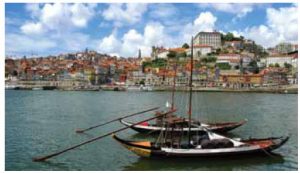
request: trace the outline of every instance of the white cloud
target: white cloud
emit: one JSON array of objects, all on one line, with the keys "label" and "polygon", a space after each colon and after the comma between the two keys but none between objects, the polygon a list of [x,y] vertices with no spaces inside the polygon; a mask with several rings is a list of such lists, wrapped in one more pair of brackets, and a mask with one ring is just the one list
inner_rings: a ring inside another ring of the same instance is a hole
[{"label": "white cloud", "polygon": [[125,57],[134,56],[138,56],[138,51],[140,48],[142,52],[142,56],[150,56],[152,46],[163,46],[167,48],[181,46],[185,42],[190,42],[191,36],[196,34],[201,31],[213,31],[215,27],[215,23],[217,19],[212,13],[208,12],[202,12],[193,22],[189,23],[183,27],[181,32],[174,35],[170,35],[170,34],[165,26],[158,22],[148,22],[144,28],[143,33],[140,33],[134,29],[131,29],[122,36],[120,40],[121,41],[117,40],[117,34],[114,32],[110,35],[100,40],[98,50],[110,54],[117,54]]},{"label": "white cloud", "polygon": [[115,33],[113,33],[108,36],[103,38],[100,42],[97,49],[102,52],[105,53],[112,54],[117,55],[115,54],[119,55],[119,50],[120,52],[121,45],[120,41],[116,38]]},{"label": "white cloud", "polygon": [[199,27],[199,29],[205,31],[209,31],[213,30],[215,23],[217,20],[217,18],[210,12],[202,12],[198,17],[198,18],[194,20],[194,26]]},{"label": "white cloud", "polygon": [[142,35],[135,30],[134,29],[130,29],[126,34],[125,33],[122,40],[123,40],[121,51],[122,56],[123,55],[132,56],[137,54],[138,50],[142,48],[144,43],[144,39]]},{"label": "white cloud", "polygon": [[189,23],[184,27],[180,36],[182,38],[182,42],[188,42],[190,41],[192,36],[195,36],[198,32],[203,31],[211,32],[212,31],[215,29],[215,22],[217,21],[217,17],[216,17],[210,12],[206,11],[199,14],[199,16],[192,22],[194,23]]},{"label": "white cloud", "polygon": [[40,4],[36,3],[29,3],[31,4],[26,4],[25,9],[29,12],[31,13],[31,17],[35,18],[33,17],[38,17],[40,14]]},{"label": "white cloud", "polygon": [[82,5],[84,4],[76,4],[71,7],[72,16],[71,19],[75,26],[81,27],[85,27],[86,26],[88,21],[92,18],[94,14],[94,10],[95,6],[94,4]]},{"label": "white cloud", "polygon": [[6,50],[6,54],[13,54],[17,55],[22,54],[24,55],[24,53],[29,54],[32,52],[35,52],[36,54],[36,51],[42,52],[49,49],[56,47],[56,42],[46,38],[40,38],[30,37],[25,35],[15,34],[6,34],[5,45]]},{"label": "white cloud", "polygon": [[202,8],[212,8],[218,11],[220,11],[228,13],[236,14],[237,19],[238,18],[241,18],[245,16],[249,13],[253,11],[253,8],[254,4],[244,3],[212,3],[208,4],[200,4],[199,6]]},{"label": "white cloud", "polygon": [[141,20],[142,17],[145,12],[146,12],[147,8],[147,4],[145,3],[139,3],[141,4],[133,3],[121,4],[117,3],[113,3],[108,5],[110,6],[102,12],[102,14],[105,20],[112,21],[113,21],[115,26],[119,27],[123,25],[134,24]]},{"label": "white cloud", "polygon": [[26,34],[39,34],[37,35],[44,33],[44,28],[43,28],[41,23],[34,23],[31,22],[27,23],[21,26],[21,31]]},{"label": "white cloud", "polygon": [[89,35],[83,34],[79,32],[74,32],[66,34],[61,38],[57,40],[59,40],[58,42],[63,46],[61,47],[66,50],[63,51],[78,51],[82,50],[86,48],[93,48],[94,46],[93,40],[91,39]]},{"label": "white cloud", "polygon": [[176,11],[177,11],[176,7],[172,4],[162,3],[164,4],[158,3],[160,4],[154,4],[150,7],[152,7],[150,13],[149,11],[149,15],[153,18],[159,19],[160,18],[168,18],[173,16],[176,15]]},{"label": "white cloud", "polygon": [[290,8],[281,8],[277,10],[272,8],[268,8],[267,11],[267,23],[271,29],[276,31],[281,35],[288,40],[293,40],[293,41],[297,40],[298,32],[298,8],[296,7],[292,7]]},{"label": "white cloud", "polygon": [[[72,4],[56,3],[54,4],[45,4],[44,6],[37,4],[30,4],[26,6],[26,9],[31,12],[32,17],[35,21],[28,22],[21,26],[21,31],[26,34],[41,34],[41,31],[45,32],[50,31],[56,31],[61,33],[67,31],[73,30],[75,28],[80,28],[85,27],[90,19],[94,16],[95,12],[95,5],[91,4]],[[34,30],[30,31],[30,29],[32,26]]]},{"label": "white cloud", "polygon": [[148,23],[144,29],[144,41],[146,45],[166,45],[168,40],[165,38],[167,37],[165,31],[165,27],[159,23],[150,23],[149,25]]},{"label": "white cloud", "polygon": [[131,29],[122,36],[120,41],[117,39],[116,32],[114,32],[108,36],[103,38],[99,43],[98,50],[110,54],[117,54],[124,57],[137,56],[138,54],[138,50],[141,49],[143,56],[150,56],[152,46],[167,46],[165,47],[173,46],[174,41],[165,31],[165,27],[161,24],[157,22],[149,22],[145,27],[143,33],[140,33],[134,29]]},{"label": "white cloud", "polygon": [[33,50],[41,52],[43,51],[55,53],[59,51],[63,52],[70,51],[77,51],[82,50],[86,47],[90,48],[94,47],[94,40],[90,38],[89,34],[80,33],[78,29],[86,27],[96,12],[95,13],[96,4],[78,4],[56,3],[52,4],[27,4],[25,7],[27,11],[31,13],[31,19],[27,21],[20,26],[20,33],[11,34],[6,40],[19,37],[18,39],[12,39],[16,41],[14,45],[11,40],[6,42],[6,46],[8,49],[7,53],[12,52],[24,52],[24,54],[28,54],[28,51]]},{"label": "white cloud", "polygon": [[277,9],[271,8],[267,8],[266,13],[267,11],[267,17],[266,15],[267,20],[266,24],[258,26],[255,26],[248,28],[247,27],[243,33],[244,37],[245,36],[256,41],[258,43],[266,47],[272,47],[281,42],[291,42],[296,43],[298,39],[298,10],[297,6],[292,6],[290,7],[286,7]]}]

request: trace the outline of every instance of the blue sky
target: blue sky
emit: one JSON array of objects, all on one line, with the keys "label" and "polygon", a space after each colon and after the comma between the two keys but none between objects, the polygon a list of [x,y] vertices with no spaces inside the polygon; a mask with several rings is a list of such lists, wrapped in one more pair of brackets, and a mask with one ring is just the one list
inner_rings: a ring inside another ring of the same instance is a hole
[{"label": "blue sky", "polygon": [[95,4],[68,4],[64,3],[50,4],[32,4],[6,3],[5,8],[5,38],[6,55],[12,56],[35,55],[54,55],[62,53],[74,52],[83,50],[87,48],[95,50],[99,52],[126,57],[135,56],[140,48],[143,56],[149,56],[152,45],[158,46],[173,47],[180,46],[184,43],[189,41],[191,37],[200,31],[210,31],[217,30],[221,32],[232,32],[237,36],[242,35],[257,42],[265,47],[273,46],[281,42],[297,42],[298,38],[298,29],[297,4],[285,3],[264,4],[210,3],[189,4],[185,3],[159,3],[135,4],[131,3],[125,4],[109,4],[105,3]]}]

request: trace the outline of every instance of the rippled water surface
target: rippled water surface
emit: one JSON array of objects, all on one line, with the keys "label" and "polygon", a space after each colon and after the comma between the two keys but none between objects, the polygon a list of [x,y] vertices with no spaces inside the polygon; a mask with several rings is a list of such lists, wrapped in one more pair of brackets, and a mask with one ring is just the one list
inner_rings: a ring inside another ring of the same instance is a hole
[{"label": "rippled water surface", "polygon": [[[279,156],[267,156],[223,158],[197,159],[147,159],[139,157],[122,147],[115,141],[109,137],[84,146],[44,162],[31,162],[32,157],[44,155],[59,150],[124,126],[117,122],[80,135],[75,133],[76,128],[87,127],[101,123],[123,115],[133,113],[156,106],[164,106],[166,101],[170,99],[170,92],[107,92],[103,91],[97,92],[27,91],[5,90],[5,170],[297,170],[298,166],[297,103],[297,95],[240,93],[193,93],[193,117],[212,122],[223,121],[237,121],[247,118],[249,123],[227,134],[234,137],[262,137],[290,135],[290,140],[283,146],[275,151]],[[179,91],[176,95],[176,104],[180,115],[186,115],[187,101],[187,94]],[[131,130],[127,130],[118,134],[123,138],[141,140],[145,137]],[[150,114],[145,114],[128,120],[136,121],[152,116]]]}]

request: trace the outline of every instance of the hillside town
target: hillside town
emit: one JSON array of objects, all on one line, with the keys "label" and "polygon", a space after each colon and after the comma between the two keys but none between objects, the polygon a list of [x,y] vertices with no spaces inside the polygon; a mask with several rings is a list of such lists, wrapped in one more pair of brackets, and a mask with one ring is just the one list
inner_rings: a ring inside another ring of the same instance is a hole
[{"label": "hillside town", "polygon": [[[81,52],[60,54],[56,56],[38,57],[35,56],[31,57],[15,58],[7,56],[5,60],[5,80],[7,89],[50,89],[73,90],[97,90],[101,89],[106,90],[169,90],[174,84],[178,90],[184,90],[187,86],[190,74],[191,63],[190,59],[191,55],[191,45],[188,43],[183,43],[181,47],[175,47],[169,48],[161,46],[153,46],[151,56],[147,57],[143,56],[143,52],[139,49],[137,57],[128,57],[128,58],[112,56],[87,49]],[[247,39],[242,36],[236,37],[231,33],[224,34],[216,31],[211,32],[200,32],[194,37],[193,44],[193,59],[194,57],[193,84],[194,90],[228,90],[232,91],[261,89],[265,90],[283,88],[293,88],[297,91],[298,78],[297,74],[298,70],[298,45],[284,42],[270,48],[265,48],[257,44],[253,40]]]}]

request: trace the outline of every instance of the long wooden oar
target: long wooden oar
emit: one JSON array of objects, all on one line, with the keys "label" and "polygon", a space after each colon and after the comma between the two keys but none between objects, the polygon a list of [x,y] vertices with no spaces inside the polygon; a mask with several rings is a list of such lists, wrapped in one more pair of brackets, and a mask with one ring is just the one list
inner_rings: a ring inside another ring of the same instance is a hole
[{"label": "long wooden oar", "polygon": [[170,111],[165,113],[145,120],[139,122],[131,125],[114,131],[91,139],[87,141],[81,143],[68,148],[57,152],[52,154],[41,157],[33,158],[32,160],[36,162],[39,162],[44,161],[48,159],[61,154],[73,149],[77,148],[81,146],[92,142],[100,139],[113,134],[118,132],[122,131],[131,127],[139,124],[145,122],[155,119],[162,116],[166,116],[166,115],[174,112],[177,110],[172,110]]},{"label": "long wooden oar", "polygon": [[104,123],[97,125],[84,129],[78,129],[77,128],[76,133],[82,133],[89,130],[105,125],[111,123],[115,121],[119,121],[118,120],[130,117],[144,113],[159,109],[159,107],[154,107],[156,108],[153,108],[139,112],[131,114],[126,116],[120,117]]}]

